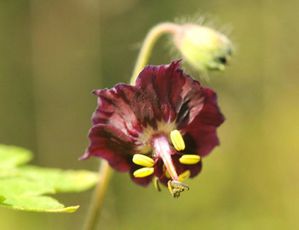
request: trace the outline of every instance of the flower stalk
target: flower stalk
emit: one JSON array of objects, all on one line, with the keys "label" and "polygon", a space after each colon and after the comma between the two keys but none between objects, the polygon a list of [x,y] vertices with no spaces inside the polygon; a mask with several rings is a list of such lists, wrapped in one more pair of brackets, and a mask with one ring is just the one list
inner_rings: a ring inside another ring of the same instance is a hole
[{"label": "flower stalk", "polygon": [[136,62],[130,82],[131,85],[134,85],[137,77],[138,75],[144,67],[148,62],[151,53],[155,44],[160,37],[165,34],[175,34],[179,26],[177,24],[168,22],[164,22],[156,25],[149,31],[144,40]]},{"label": "flower stalk", "polygon": [[86,230],[92,230],[96,229],[96,226],[98,222],[98,218],[100,217],[105,195],[109,185],[110,179],[112,174],[112,170],[111,168],[106,160],[101,160],[101,162],[99,172],[100,177],[95,189],[91,200],[89,209],[85,224],[83,229]]}]

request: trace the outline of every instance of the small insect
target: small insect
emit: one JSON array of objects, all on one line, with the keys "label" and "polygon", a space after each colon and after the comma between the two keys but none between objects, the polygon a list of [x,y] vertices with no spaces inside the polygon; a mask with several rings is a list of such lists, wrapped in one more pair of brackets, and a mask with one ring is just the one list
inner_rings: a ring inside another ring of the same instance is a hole
[{"label": "small insect", "polygon": [[185,184],[181,182],[173,180],[169,180],[168,183],[168,188],[170,192],[174,198],[179,198],[181,193],[181,192],[186,191],[190,190],[189,189],[189,187]]}]

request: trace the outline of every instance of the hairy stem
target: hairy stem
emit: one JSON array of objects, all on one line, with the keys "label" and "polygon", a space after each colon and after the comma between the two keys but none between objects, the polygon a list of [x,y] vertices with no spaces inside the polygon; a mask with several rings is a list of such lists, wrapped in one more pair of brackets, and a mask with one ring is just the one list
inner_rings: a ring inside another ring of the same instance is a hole
[{"label": "hairy stem", "polygon": [[178,27],[179,26],[173,23],[164,22],[166,23],[162,23],[158,24],[151,29],[146,36],[143,42],[142,47],[137,58],[137,59],[133,72],[130,82],[131,85],[134,85],[137,77],[138,75],[147,63],[152,52],[154,46],[157,41],[162,35],[167,34],[172,34],[176,32]]}]

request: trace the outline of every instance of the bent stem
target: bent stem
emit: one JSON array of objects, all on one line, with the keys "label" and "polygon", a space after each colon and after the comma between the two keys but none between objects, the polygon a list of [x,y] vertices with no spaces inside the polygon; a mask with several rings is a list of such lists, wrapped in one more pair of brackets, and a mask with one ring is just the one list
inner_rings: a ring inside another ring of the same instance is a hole
[{"label": "bent stem", "polygon": [[143,42],[142,47],[137,58],[137,59],[130,82],[131,85],[135,85],[134,84],[138,75],[147,63],[153,48],[155,44],[160,37],[165,34],[174,34],[177,30],[180,27],[176,24],[174,23],[164,22],[166,23],[162,23],[158,24],[151,29],[146,36]]},{"label": "bent stem", "polygon": [[94,230],[96,227],[98,222],[98,218],[100,218],[101,212],[103,205],[104,198],[109,184],[112,172],[111,168],[106,160],[102,160],[101,163],[99,171],[99,181],[95,189],[91,200],[89,209],[84,227],[83,229],[86,230]]}]

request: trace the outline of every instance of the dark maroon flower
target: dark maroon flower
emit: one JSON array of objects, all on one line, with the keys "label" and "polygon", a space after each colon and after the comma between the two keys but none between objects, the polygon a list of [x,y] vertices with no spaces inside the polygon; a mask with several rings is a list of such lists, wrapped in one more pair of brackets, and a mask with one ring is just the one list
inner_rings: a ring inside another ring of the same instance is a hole
[{"label": "dark maroon flower", "polygon": [[139,74],[135,86],[124,84],[118,84],[111,89],[94,90],[94,94],[98,96],[98,106],[92,117],[93,125],[89,132],[90,145],[82,158],[85,159],[91,156],[105,158],[114,169],[124,172],[129,171],[132,178],[137,184],[146,185],[153,181],[159,181],[168,186],[175,198],[188,187],[180,181],[190,177],[194,177],[200,172],[202,165],[201,157],[207,155],[219,142],[216,133],[216,128],[225,120],[219,109],[215,92],[208,88],[202,87],[199,82],[184,74],[180,67],[179,61],[175,61],[168,65],[154,66],[148,66]]}]

